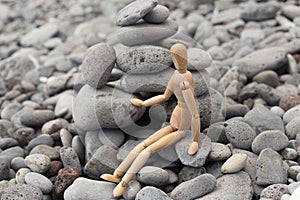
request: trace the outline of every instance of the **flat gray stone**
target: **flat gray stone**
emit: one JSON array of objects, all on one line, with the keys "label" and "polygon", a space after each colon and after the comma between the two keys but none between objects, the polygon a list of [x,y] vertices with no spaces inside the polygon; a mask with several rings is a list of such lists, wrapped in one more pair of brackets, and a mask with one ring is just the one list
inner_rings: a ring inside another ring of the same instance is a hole
[{"label": "flat gray stone", "polygon": [[41,190],[38,188],[25,184],[17,184],[9,187],[4,190],[2,195],[1,198],[1,199],[6,200],[16,200],[14,199],[23,200],[29,200],[27,199],[36,200],[40,200],[43,198],[43,194]]},{"label": "flat gray stone", "polygon": [[106,86],[99,90],[94,89],[88,85],[85,85],[79,92],[75,98],[73,115],[76,126],[81,129],[86,131],[91,130],[97,130],[101,128],[120,128],[128,126],[132,124],[140,118],[144,114],[145,108],[139,108],[131,104],[130,98],[136,97],[135,96],[110,87]]},{"label": "flat gray stone", "polygon": [[244,116],[244,120],[250,125],[251,125],[256,132],[258,134],[264,131],[269,130],[279,130],[283,132],[285,131],[284,126],[284,124],[281,118],[275,114],[270,111],[269,109],[262,105],[257,105]]},{"label": "flat gray stone", "polygon": [[198,152],[194,155],[192,156],[188,154],[188,150],[189,146],[192,142],[191,131],[187,131],[187,136],[178,142],[176,143],[175,148],[178,155],[179,159],[184,165],[194,167],[200,167],[204,165],[209,153],[211,150],[211,139],[202,133],[200,133],[199,142],[198,140],[199,147]]},{"label": "flat gray stone", "polygon": [[264,131],[257,135],[252,144],[252,148],[253,152],[259,154],[262,150],[266,148],[270,148],[274,150],[275,151],[279,151],[285,148],[289,145],[289,140],[287,136],[286,136],[284,132],[277,130],[267,130],[269,131]]},{"label": "flat gray stone", "polygon": [[213,175],[209,174],[204,174],[188,181],[182,183],[175,187],[173,191],[171,193],[171,198],[175,200],[192,199],[198,198],[213,191],[216,186],[217,182],[216,178]]},{"label": "flat gray stone", "polygon": [[172,61],[169,50],[161,47],[151,46],[140,46],[136,47],[132,47],[128,49],[124,52],[118,55],[116,62],[117,66],[123,71],[127,73],[134,74],[154,73],[162,71],[166,69],[172,65]]},{"label": "flat gray stone", "polygon": [[168,18],[170,13],[169,9],[165,6],[161,5],[158,5],[143,17],[144,21],[148,22],[149,23],[153,23],[157,24],[162,23]]},{"label": "flat gray stone", "polygon": [[227,125],[225,129],[226,136],[230,143],[239,148],[246,149],[250,149],[253,141],[256,136],[256,133],[251,126],[246,123],[242,121],[236,120],[231,120],[225,123],[227,124]]},{"label": "flat gray stone", "polygon": [[117,13],[115,20],[115,24],[118,26],[126,26],[135,24],[138,20],[142,18],[148,13],[156,6],[157,6],[158,2],[157,0],[138,0],[134,1],[123,8]]},{"label": "flat gray stone", "polygon": [[84,167],[84,173],[89,177],[95,179],[99,179],[100,175],[107,173],[112,174],[116,168],[117,168],[120,163],[117,159],[117,150],[116,150],[109,146],[105,145],[99,147],[88,162],[86,164]]},{"label": "flat gray stone", "polygon": [[167,184],[169,180],[169,173],[165,170],[161,168],[152,166],[146,166],[142,168],[141,168],[137,174],[137,180],[142,183],[146,185],[159,186],[161,186]]},{"label": "flat gray stone", "polygon": [[41,126],[45,123],[49,121],[54,119],[55,117],[54,112],[50,110],[35,110],[31,112],[26,112],[22,115],[21,116],[20,120],[22,124],[23,124],[30,127],[37,127]]},{"label": "flat gray stone", "polygon": [[276,70],[283,66],[283,65],[287,63],[286,51],[284,48],[280,47],[270,47],[268,48],[260,49],[253,52],[233,62],[233,66],[237,66],[238,67],[240,72],[245,74],[248,78],[252,78],[255,75],[265,70]]},{"label": "flat gray stone", "polygon": [[113,196],[113,190],[116,185],[113,183],[101,181],[92,180],[81,177],[78,177],[73,183],[70,187],[68,187],[64,193],[64,199],[67,200],[86,200],[105,199],[115,199]]},{"label": "flat gray stone", "polygon": [[21,38],[21,45],[26,46],[30,46],[42,43],[43,42],[50,38],[58,32],[58,28],[56,25],[52,24],[48,23],[50,24],[46,24],[38,28],[34,29],[30,32],[25,35]]},{"label": "flat gray stone", "polygon": [[178,27],[177,23],[171,20],[167,20],[163,23],[159,24],[149,24],[140,22],[135,25],[121,28],[116,32],[117,41],[121,43],[126,46],[134,46],[146,44],[153,44],[153,42],[155,42],[160,41],[173,35],[177,32],[178,28]]},{"label": "flat gray stone", "polygon": [[209,53],[199,48],[190,48],[187,50],[188,56],[188,69],[191,70],[201,70],[206,68],[209,67],[212,62],[212,59]]},{"label": "flat gray stone", "polygon": [[151,200],[155,199],[164,200],[173,200],[168,195],[161,190],[157,188],[151,186],[147,186],[143,188],[136,194],[135,200]]},{"label": "flat gray stone", "polygon": [[257,165],[256,167],[257,171],[256,178],[256,183],[263,186],[266,185],[276,184],[280,183],[285,184],[287,181],[287,174],[282,158],[278,153],[273,150],[269,148],[265,148],[267,149],[262,150],[257,161]]},{"label": "flat gray stone", "polygon": [[253,191],[251,184],[251,180],[249,176],[246,172],[237,172],[239,173],[225,175],[217,179],[217,183],[216,187],[213,192],[210,193],[202,197],[195,199],[198,200],[222,200],[226,199],[230,200],[235,199],[251,200],[252,199]]},{"label": "flat gray stone", "polygon": [[82,70],[84,82],[85,83],[89,84],[91,87],[95,88],[99,88],[103,87],[106,82],[108,81],[112,70],[115,64],[116,56],[116,55],[115,51],[111,45],[104,43],[100,43],[89,48],[83,61],[82,66]]}]

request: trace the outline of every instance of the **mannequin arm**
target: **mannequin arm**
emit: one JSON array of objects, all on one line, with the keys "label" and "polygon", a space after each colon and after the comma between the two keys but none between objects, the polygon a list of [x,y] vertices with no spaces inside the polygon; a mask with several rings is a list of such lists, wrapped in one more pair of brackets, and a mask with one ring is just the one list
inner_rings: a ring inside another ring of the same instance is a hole
[{"label": "mannequin arm", "polygon": [[134,98],[131,99],[131,103],[134,105],[138,106],[142,106],[149,107],[155,104],[159,104],[164,102],[168,100],[171,97],[172,93],[170,89],[166,88],[166,89],[163,95],[158,95],[153,97],[149,99],[144,101]]},{"label": "mannequin arm", "polygon": [[190,87],[189,83],[187,81],[183,81],[180,86],[182,91],[183,96],[189,111],[192,116],[191,122],[191,126],[192,136],[193,141],[189,149],[189,152],[187,153],[191,154],[191,155],[196,153],[198,149],[198,142],[200,134],[200,125],[201,127],[199,115],[196,104],[195,100],[194,95],[191,88]]}]

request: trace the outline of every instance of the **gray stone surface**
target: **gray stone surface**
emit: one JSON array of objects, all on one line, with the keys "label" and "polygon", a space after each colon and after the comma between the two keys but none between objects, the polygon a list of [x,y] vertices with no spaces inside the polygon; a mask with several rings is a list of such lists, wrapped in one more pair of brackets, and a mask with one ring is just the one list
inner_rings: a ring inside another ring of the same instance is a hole
[{"label": "gray stone surface", "polygon": [[126,189],[123,194],[123,197],[127,200],[134,200],[137,194],[141,189],[141,185],[138,181],[134,180],[131,180],[128,184],[127,188]]},{"label": "gray stone surface", "polygon": [[187,50],[188,56],[188,69],[191,70],[201,70],[206,68],[209,67],[212,62],[212,58],[211,58],[210,54],[203,50],[199,48],[190,48]]},{"label": "gray stone surface", "polygon": [[199,142],[198,140],[199,147],[198,152],[194,155],[192,156],[188,154],[188,148],[192,141],[191,132],[187,130],[187,136],[178,142],[176,143],[175,148],[178,155],[179,159],[184,165],[194,167],[200,167],[204,165],[209,153],[210,153],[211,149],[211,139],[202,133],[200,133]]},{"label": "gray stone surface", "polygon": [[54,140],[53,139],[50,135],[46,134],[41,134],[43,135],[40,135],[33,139],[28,143],[28,147],[27,145],[29,151],[30,151],[35,147],[39,145],[44,144],[50,146],[52,146],[54,144]]},{"label": "gray stone surface", "polygon": [[267,200],[271,199],[278,200],[276,199],[280,200],[281,196],[284,194],[288,193],[288,186],[284,184],[274,184],[267,187],[261,192],[260,199],[263,200]]},{"label": "gray stone surface", "polygon": [[285,148],[289,145],[289,140],[285,134],[284,132],[277,130],[270,130],[268,131],[264,131],[257,135],[252,144],[252,148],[253,152],[258,154],[263,150],[266,148],[270,148],[274,150],[275,151],[279,151]]},{"label": "gray stone surface", "polygon": [[250,149],[253,141],[256,136],[256,133],[251,126],[246,123],[242,121],[236,120],[232,120],[225,122],[227,124],[225,130],[226,136],[230,143],[239,148],[246,149]]},{"label": "gray stone surface", "polygon": [[41,144],[42,145],[38,145],[31,150],[30,152],[31,156],[33,154],[42,154],[47,155],[50,159],[51,160],[55,160],[59,159],[60,156],[59,151],[58,149],[50,146]]},{"label": "gray stone surface", "polygon": [[132,47],[126,50],[122,53],[118,55],[116,62],[117,66],[123,71],[130,74],[136,74],[153,73],[162,71],[166,69],[172,65],[172,61],[169,50],[164,48],[155,46],[146,45],[144,46]]},{"label": "gray stone surface", "polygon": [[53,185],[51,181],[46,177],[38,173],[32,172],[30,172],[25,175],[25,180],[26,184],[31,185],[38,188],[44,193],[50,193],[52,191],[53,187]]},{"label": "gray stone surface", "polygon": [[241,18],[247,21],[261,21],[271,19],[275,17],[276,16],[276,12],[281,8],[279,6],[273,3],[262,3],[248,2],[244,7],[241,12]]},{"label": "gray stone surface", "polygon": [[243,169],[246,163],[247,157],[247,155],[245,154],[235,153],[237,154],[233,154],[230,158],[225,161],[221,168],[221,172],[225,174],[231,173],[235,173]]},{"label": "gray stone surface", "polygon": [[212,142],[212,147],[207,159],[209,161],[217,161],[224,160],[228,159],[231,155],[231,151],[229,147],[223,144],[219,143]]},{"label": "gray stone surface", "polygon": [[1,138],[0,141],[0,149],[4,150],[10,147],[17,146],[18,144],[17,140],[16,140],[12,138]]},{"label": "gray stone surface", "polygon": [[100,128],[110,128],[125,127],[132,124],[136,121],[143,115],[145,108],[138,108],[134,106],[130,103],[130,98],[134,97],[136,96],[125,93],[120,90],[116,89],[106,86],[99,90],[94,90],[91,86],[85,85],[80,91],[77,96],[74,103],[74,120],[77,127],[83,130],[96,130]]},{"label": "gray stone surface", "polygon": [[279,130],[283,132],[285,131],[284,129],[284,125],[282,119],[278,116],[272,113],[269,109],[262,105],[257,105],[245,115],[244,120],[250,125],[251,125],[256,132],[258,134],[264,131],[269,130]]},{"label": "gray stone surface", "polygon": [[161,190],[157,188],[151,186],[147,186],[143,188],[136,194],[135,200],[151,200],[155,199],[164,200],[173,200],[168,195]]},{"label": "gray stone surface", "polygon": [[284,15],[291,19],[293,19],[300,16],[300,7],[295,5],[291,5],[293,4],[289,5],[286,5],[282,7],[282,11]]},{"label": "gray stone surface", "polygon": [[276,87],[279,85],[279,77],[276,72],[275,72],[271,70],[267,70],[263,71],[255,75],[252,80],[258,83],[263,83],[270,86],[275,88]]},{"label": "gray stone surface", "polygon": [[266,101],[269,105],[273,106],[278,105],[279,102],[282,97],[282,93],[281,93],[277,90],[276,90],[270,86],[269,86],[265,84],[257,84],[255,88],[256,93],[261,96],[262,99]]},{"label": "gray stone surface", "polygon": [[300,134],[300,116],[298,117],[297,117],[293,119],[285,126],[286,134],[289,139],[294,139],[299,132]]},{"label": "gray stone surface", "polygon": [[167,20],[163,23],[159,24],[149,24],[140,22],[137,24],[132,26],[124,27],[120,28],[116,33],[117,41],[121,43],[126,46],[135,46],[145,44],[153,44],[153,42],[161,41],[161,40],[169,37],[173,35],[177,32],[178,28],[178,24],[171,20]]},{"label": "gray stone surface", "polygon": [[256,167],[257,171],[256,178],[256,183],[263,186],[266,185],[276,184],[280,183],[285,184],[287,181],[287,172],[284,166],[282,158],[278,153],[273,150],[269,148],[267,148],[262,151],[261,152],[257,161],[257,165]]},{"label": "gray stone surface", "polygon": [[1,170],[0,178],[1,182],[3,180],[9,180],[10,163],[10,160],[5,156],[0,156],[0,172]]},{"label": "gray stone surface", "polygon": [[149,23],[163,23],[169,16],[170,11],[169,10],[166,6],[160,5],[158,5],[143,17],[144,21],[148,22]]},{"label": "gray stone surface", "polygon": [[99,130],[99,134],[98,135],[101,142],[102,143],[105,145],[112,146],[110,147],[116,148],[123,144],[125,140],[125,135],[123,131],[119,129],[101,129],[103,130]]},{"label": "gray stone surface", "polygon": [[198,198],[205,195],[206,194],[212,192],[216,186],[217,182],[216,178],[213,175],[209,174],[204,174],[188,181],[182,183],[175,187],[173,191],[171,193],[171,198],[175,200],[189,199],[193,199]]},{"label": "gray stone surface", "polygon": [[252,198],[253,190],[251,185],[251,181],[249,175],[245,172],[240,172],[233,174],[225,175],[217,179],[217,183],[216,187],[214,191],[202,197],[196,199],[199,200],[223,200],[227,198],[230,199],[236,199],[251,200]]},{"label": "gray stone surface", "polygon": [[5,107],[1,112],[1,118],[4,119],[10,120],[13,115],[20,110],[21,110],[22,106],[20,103],[11,103],[6,106]]},{"label": "gray stone surface", "polygon": [[298,106],[293,107],[286,111],[286,112],[283,116],[283,121],[286,123],[288,123],[294,119],[294,118],[299,117],[300,117],[300,105],[296,105]]},{"label": "gray stone surface", "polygon": [[21,200],[29,200],[27,199],[36,200],[40,200],[43,198],[43,194],[41,190],[38,188],[25,184],[17,184],[9,187],[4,190],[2,195],[1,198],[1,199],[10,200],[16,199]]},{"label": "gray stone surface", "polygon": [[117,150],[116,150],[109,146],[106,145],[102,145],[104,146],[99,147],[88,162],[86,164],[83,169],[85,174],[89,177],[94,179],[98,179],[102,174],[108,173],[112,174],[116,168],[117,168],[120,163],[117,159]]},{"label": "gray stone surface", "polygon": [[47,156],[43,154],[32,154],[34,155],[30,155],[26,156],[25,160],[25,164],[34,172],[41,173],[45,172],[49,169],[50,165],[50,158]]},{"label": "gray stone surface", "polygon": [[25,175],[30,172],[32,171],[26,167],[24,168],[22,168],[18,170],[15,177],[16,183],[21,184],[25,184]]},{"label": "gray stone surface", "polygon": [[239,71],[247,75],[248,78],[252,78],[255,75],[262,71],[267,70],[274,70],[278,69],[284,65],[287,61],[286,55],[286,51],[284,48],[280,47],[271,47],[269,48],[262,49],[252,52],[254,53],[249,54],[246,56],[233,62],[233,66],[237,66],[239,67]]},{"label": "gray stone surface", "polygon": [[142,18],[148,13],[156,6],[157,6],[158,2],[157,0],[138,0],[134,1],[123,8],[118,12],[115,18],[115,24],[119,26],[126,26],[135,24],[138,20]]},{"label": "gray stone surface", "polygon": [[82,169],[82,168],[78,157],[76,153],[72,147],[63,147],[61,148],[60,149],[60,157],[63,164],[64,168],[71,168],[77,170],[81,175]]},{"label": "gray stone surface", "polygon": [[113,190],[116,185],[113,183],[101,181],[92,180],[81,177],[77,178],[71,186],[67,188],[64,194],[64,199],[67,200],[85,200],[104,199],[115,199],[113,196]]},{"label": "gray stone surface", "polygon": [[41,126],[45,123],[55,118],[54,112],[50,110],[35,110],[31,112],[26,112],[22,115],[20,119],[21,123],[27,126],[32,127],[37,127]]},{"label": "gray stone surface", "polygon": [[137,174],[137,180],[142,183],[146,185],[159,186],[161,186],[167,184],[169,180],[169,173],[165,170],[161,168],[152,166],[146,166],[142,168],[141,168]]},{"label": "gray stone surface", "polygon": [[111,45],[104,43],[100,43],[89,48],[87,52],[83,61],[81,71],[82,69],[82,74],[84,79],[84,83],[89,84],[91,87],[96,88],[100,88],[104,86],[105,84],[109,79],[112,70],[115,64],[116,56],[115,50],[114,49]]},{"label": "gray stone surface", "polygon": [[0,156],[5,156],[9,159],[9,163],[13,158],[18,157],[24,157],[25,154],[24,149],[20,148],[22,147],[17,146],[16,147],[12,147],[8,148],[0,153]]}]

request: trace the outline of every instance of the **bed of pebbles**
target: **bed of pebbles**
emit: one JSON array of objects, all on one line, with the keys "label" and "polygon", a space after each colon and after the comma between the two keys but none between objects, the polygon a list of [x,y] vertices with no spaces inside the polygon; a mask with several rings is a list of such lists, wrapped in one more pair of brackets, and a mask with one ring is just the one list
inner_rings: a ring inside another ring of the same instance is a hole
[{"label": "bed of pebbles", "polygon": [[147,108],[138,108],[130,104],[129,98],[135,97],[146,99],[163,92],[174,69],[168,50],[175,42],[187,45],[189,60],[188,69],[192,72],[195,82],[195,95],[201,118],[201,133],[198,152],[193,157],[186,154],[191,138],[190,130],[185,138],[175,144],[153,154],[147,163],[129,184],[128,188],[120,199],[153,200],[187,200],[191,199],[208,200],[296,200],[300,198],[300,0],[279,1],[213,0],[200,1],[196,0],[101,0],[64,0],[28,0],[24,1],[0,0],[0,200],[57,199],[76,200],[113,199],[112,191],[116,184],[100,180],[99,176],[104,173],[112,173],[132,148],[142,140],[167,124],[176,102],[174,97],[165,103]]}]

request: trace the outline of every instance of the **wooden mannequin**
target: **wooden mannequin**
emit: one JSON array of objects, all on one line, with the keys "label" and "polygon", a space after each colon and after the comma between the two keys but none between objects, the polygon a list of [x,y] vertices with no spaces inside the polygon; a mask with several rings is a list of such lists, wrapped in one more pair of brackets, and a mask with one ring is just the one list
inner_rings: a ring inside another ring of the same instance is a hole
[{"label": "wooden mannequin", "polygon": [[[113,192],[114,197],[118,197],[122,195],[126,188],[128,183],[134,176],[144,165],[152,153],[158,150],[168,146],[176,142],[185,136],[187,130],[191,127],[193,141],[191,143],[188,150],[188,154],[193,155],[198,151],[198,142],[200,131],[200,120],[194,97],[194,83],[192,75],[187,69],[187,51],[185,46],[181,44],[176,44],[171,47],[170,52],[172,59],[176,69],[169,82],[164,94],[156,96],[144,101],[136,98],[131,99],[132,104],[139,107],[143,106],[147,107],[167,101],[173,93],[177,97],[178,103],[171,116],[170,125],[159,130],[139,144],[132,150],[120,165],[114,172],[113,175],[109,174],[103,174],[101,178],[108,181],[119,183],[115,188]],[[121,180],[120,178],[125,171],[126,173]]]}]

